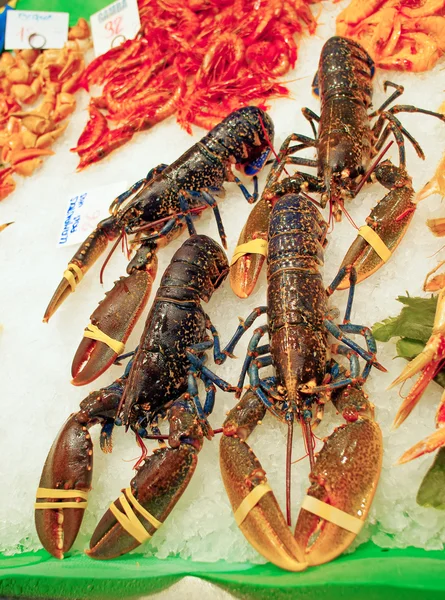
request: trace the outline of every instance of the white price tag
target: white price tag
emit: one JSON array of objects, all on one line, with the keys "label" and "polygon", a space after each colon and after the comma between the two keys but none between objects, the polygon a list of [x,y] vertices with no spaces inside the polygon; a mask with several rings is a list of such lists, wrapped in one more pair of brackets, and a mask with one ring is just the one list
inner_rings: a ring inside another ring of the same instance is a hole
[{"label": "white price tag", "polygon": [[126,191],[128,187],[126,180],[90,189],[87,191],[72,195],[69,199],[63,224],[57,245],[61,247],[82,243],[86,238],[96,227],[99,221],[109,216],[109,207],[114,198]]},{"label": "white price tag", "polygon": [[53,49],[62,48],[67,41],[68,37],[69,13],[61,12],[27,11],[9,10],[6,16],[5,45],[6,50],[35,48],[36,49]]},{"label": "white price tag", "polygon": [[98,56],[103,54],[112,48],[118,46],[128,39],[133,39],[141,28],[137,0],[119,0],[104,8],[90,17],[91,31],[92,33],[95,55]]}]

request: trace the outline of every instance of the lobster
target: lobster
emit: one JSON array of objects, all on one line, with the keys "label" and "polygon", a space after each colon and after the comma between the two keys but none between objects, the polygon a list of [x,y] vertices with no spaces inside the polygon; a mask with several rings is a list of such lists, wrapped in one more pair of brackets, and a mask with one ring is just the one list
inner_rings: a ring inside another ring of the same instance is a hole
[{"label": "lobster", "polygon": [[[187,224],[190,234],[195,232],[190,213],[199,212],[208,205],[213,208],[222,242],[225,246],[224,231],[216,202],[212,194],[223,192],[224,181],[235,181],[249,202],[257,199],[257,173],[267,160],[274,132],[273,124],[269,116],[259,108],[252,106],[236,110],[169,166],[163,165],[151,170],[145,179],[138,181],[126,192],[114,200],[110,207],[111,216],[101,221],[73,257],[43,316],[45,323],[75,288],[84,275],[104,250],[110,240],[116,240],[115,247],[125,234],[135,234],[139,247],[127,268],[127,277],[119,279],[91,316],[91,323],[86,329],[72,363],[73,385],[83,385],[90,383],[106,370],[123,351],[124,345],[147,302],[157,270],[156,251],[179,234]],[[232,164],[254,179],[255,190],[252,196],[232,171]],[[134,198],[128,199],[138,191]]]},{"label": "lobster", "polygon": [[[261,314],[267,314],[268,325],[257,328],[252,336],[237,387],[236,397],[240,397],[245,375],[249,374],[250,388],[224,422],[220,448],[220,461],[223,481],[238,524],[249,542],[266,558],[278,566],[291,571],[297,571],[332,560],[350,545],[366,519],[378,482],[382,461],[382,434],[373,414],[373,408],[362,388],[372,366],[385,370],[376,360],[376,345],[369,329],[350,322],[355,280],[355,269],[342,269],[325,292],[319,268],[323,263],[323,249],[328,225],[314,204],[301,195],[288,194],[277,200],[272,209],[268,233],[269,251],[267,259],[268,273],[267,307],[258,307],[239,326],[232,340],[237,341]],[[287,474],[287,522],[266,479],[265,471],[246,440],[267,411],[288,425]],[[296,420],[301,423],[311,467],[311,485],[299,515],[294,536],[290,532],[290,472],[293,425]],[[325,404],[331,398],[347,422],[330,436],[315,461],[311,428],[321,421]],[[344,323],[336,326],[326,301],[348,273],[351,282]],[[364,335],[367,345],[366,351],[346,336],[351,333]],[[260,378],[259,370],[271,364],[275,367],[276,377]],[[349,372],[329,357],[332,353],[349,359]],[[206,375],[208,371],[192,353],[187,353],[191,363]],[[340,343],[329,346],[327,336],[332,334]],[[268,331],[270,344],[258,345]],[[359,355],[366,360],[365,367],[360,374]]]},{"label": "lobster", "polygon": [[[201,305],[201,300],[207,302],[228,274],[228,263],[224,252],[218,244],[206,236],[195,235],[187,239],[173,257],[163,276],[139,345],[123,376],[107,387],[92,393],[80,403],[80,411],[71,415],[62,428],[51,448],[42,472],[35,507],[36,530],[43,545],[55,558],[63,558],[76,539],[86,507],[87,493],[91,490],[93,450],[89,429],[96,424],[101,424],[100,446],[104,452],[111,452],[114,425],[122,425],[132,430],[144,452],[135,467],[137,473],[130,485],[103,516],[92,536],[88,556],[99,559],[113,558],[128,552],[152,536],[172,510],[186,488],[194,472],[204,436],[210,439],[214,433],[206,420],[213,407],[215,389],[212,381],[204,378],[208,391],[204,408],[195,394],[195,372],[186,359],[186,350],[190,345],[202,358],[204,350],[212,347],[213,342],[206,334],[206,329],[213,328]],[[151,438],[147,431],[151,429],[155,437],[161,438],[157,419],[167,417],[170,425],[169,446],[163,445],[147,458],[142,438]]]},{"label": "lobster", "polygon": [[[303,115],[310,121],[314,138],[292,133],[284,142],[272,169],[268,183],[260,200],[261,204],[270,203],[287,193],[311,192],[321,194],[320,204],[323,209],[329,201],[332,216],[339,220],[346,199],[356,196],[386,150],[385,143],[392,131],[398,146],[400,166],[393,169],[383,168],[374,175],[390,192],[385,198],[385,203],[394,202],[382,223],[374,222],[372,212],[365,226],[359,229],[360,238],[353,243],[342,266],[348,264],[355,266],[359,283],[384,264],[403,237],[413,217],[416,205],[411,199],[412,191],[411,180],[406,171],[405,145],[404,136],[411,142],[420,158],[425,159],[424,154],[418,143],[395,115],[401,112],[416,112],[433,116],[445,122],[445,115],[408,105],[396,105],[386,108],[403,93],[404,88],[389,81],[384,82],[385,91],[390,87],[396,89],[377,110],[368,115],[372,97],[372,79],[374,72],[374,64],[370,56],[357,42],[337,36],[329,39],[322,48],[318,71],[312,84],[313,92],[322,99],[320,117],[307,107],[302,109]],[[234,263],[231,279],[234,291],[242,298],[252,293],[259,274],[258,263],[263,261],[244,245],[245,255],[235,249],[235,257],[240,264]],[[239,240],[241,245],[253,239],[266,237],[268,211],[263,210],[260,220],[258,207],[246,228],[253,232]],[[318,176],[299,171],[279,182],[286,164],[299,165],[317,168]],[[292,156],[296,151],[312,147],[317,150],[317,160]],[[349,284],[346,277],[339,289],[347,288]],[[369,252],[375,265],[369,270]],[[350,253],[355,255],[351,263]],[[370,165],[378,153],[376,161]]]}]

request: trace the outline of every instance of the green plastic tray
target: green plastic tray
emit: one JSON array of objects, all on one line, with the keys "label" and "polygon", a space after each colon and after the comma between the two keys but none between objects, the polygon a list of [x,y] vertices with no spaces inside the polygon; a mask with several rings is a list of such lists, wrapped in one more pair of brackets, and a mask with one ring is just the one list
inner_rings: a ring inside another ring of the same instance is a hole
[{"label": "green plastic tray", "polygon": [[269,564],[259,565],[220,562],[216,563],[191,562],[176,557],[163,560],[132,555],[110,561],[95,561],[84,555],[76,555],[59,562],[44,551],[0,558],[0,597],[103,599],[138,597],[161,591],[185,576],[195,576],[221,586],[239,598],[269,599],[273,593],[274,600],[293,598],[304,600],[419,600],[443,600],[445,596],[445,551],[426,551],[413,548],[401,550],[384,550],[368,542],[354,552],[321,567],[309,569],[302,573],[288,573]]}]

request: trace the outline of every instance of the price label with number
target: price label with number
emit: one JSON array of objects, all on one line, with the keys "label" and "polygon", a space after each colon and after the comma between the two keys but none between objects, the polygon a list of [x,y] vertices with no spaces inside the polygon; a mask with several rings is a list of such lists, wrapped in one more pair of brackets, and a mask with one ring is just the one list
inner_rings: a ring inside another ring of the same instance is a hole
[{"label": "price label with number", "polygon": [[118,46],[128,39],[133,39],[139,31],[141,25],[140,22],[137,0],[119,0],[104,8],[90,17],[91,30],[93,39],[94,48],[96,56],[103,54],[112,48]]},{"label": "price label with number", "polygon": [[109,216],[109,207],[114,198],[125,191],[128,187],[126,181],[120,181],[71,195],[69,199],[61,232],[57,243],[58,247],[62,247],[82,243],[85,239],[95,228],[99,221]]},{"label": "price label with number", "polygon": [[6,17],[5,44],[5,50],[20,49],[28,49],[32,48],[39,49],[53,49],[62,48],[68,39],[69,13],[62,12],[29,11],[9,10]]}]

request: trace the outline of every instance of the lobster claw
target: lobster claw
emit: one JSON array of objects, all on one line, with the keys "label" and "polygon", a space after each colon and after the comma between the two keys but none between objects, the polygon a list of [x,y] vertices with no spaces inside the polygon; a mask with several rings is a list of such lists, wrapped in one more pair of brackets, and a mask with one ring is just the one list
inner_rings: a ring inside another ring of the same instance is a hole
[{"label": "lobster claw", "polygon": [[360,530],[368,514],[380,475],[383,453],[383,447],[381,430],[373,418],[373,409],[360,388],[348,386],[339,393],[334,401],[337,408],[349,422],[336,429],[326,441],[316,460],[315,466],[310,476],[312,482],[299,514],[295,530],[295,539],[305,552],[305,560],[311,565],[318,565],[331,561],[348,548]]},{"label": "lobster claw", "polygon": [[86,385],[101,375],[116,359],[124,350],[124,346],[149,298],[157,267],[157,261],[154,255],[150,271],[135,270],[129,276],[120,278],[98,306],[91,316],[91,324],[86,328],[84,336],[77,349],[72,364],[72,384],[77,386]]},{"label": "lobster claw", "polygon": [[[150,538],[163,523],[182,495],[189,483],[197,465],[198,455],[203,443],[203,434],[193,407],[179,400],[172,406],[170,414],[170,431],[169,442],[170,446],[157,449],[144,462],[126,490],[110,507],[99,522],[90,541],[90,549],[85,552],[94,559],[110,559],[129,552]],[[182,442],[183,437],[187,437],[187,443]]]},{"label": "lobster claw", "polygon": [[47,322],[70,294],[74,291],[85,274],[103,252],[107,246],[109,241],[118,236],[120,232],[116,225],[115,219],[111,217],[100,222],[96,228],[82,244],[71,260],[66,270],[62,279],[52,297],[47,307],[43,318],[43,322]]},{"label": "lobster claw", "polygon": [[37,533],[42,544],[47,551],[55,557],[61,559],[74,543],[82,521],[86,505],[87,492],[91,489],[92,471],[92,442],[87,428],[77,420],[77,415],[73,414],[68,419],[59,433],[51,448],[44,466],[37,495],[37,501],[35,505],[35,521]]},{"label": "lobster claw", "polygon": [[256,204],[252,210],[244,227],[239,237],[238,244],[232,259],[230,269],[230,282],[232,289],[237,296],[241,298],[246,298],[250,296],[254,290],[262,268],[267,252],[267,239],[271,205],[262,197]]},{"label": "lobster claw", "polygon": [[265,483],[265,473],[259,461],[245,440],[265,415],[265,407],[250,389],[244,395],[239,404],[229,412],[223,426],[223,434],[220,444],[220,464],[223,481],[239,527],[252,546],[267,559],[283,569],[296,572],[304,570],[307,566],[303,553],[291,533],[273,492]]},{"label": "lobster claw", "polygon": [[[413,200],[414,196],[411,180],[404,168],[394,166],[389,161],[385,161],[375,168],[375,175],[379,182],[391,190],[378,203],[372,210],[366,221],[367,224],[359,229],[359,234],[349,248],[342,262],[340,268],[350,265],[355,267],[357,274],[357,283],[363,281],[379,269],[391,256],[403,238],[414,215],[416,204]],[[349,287],[349,279],[345,278],[338,287],[338,289],[345,289]]]}]

